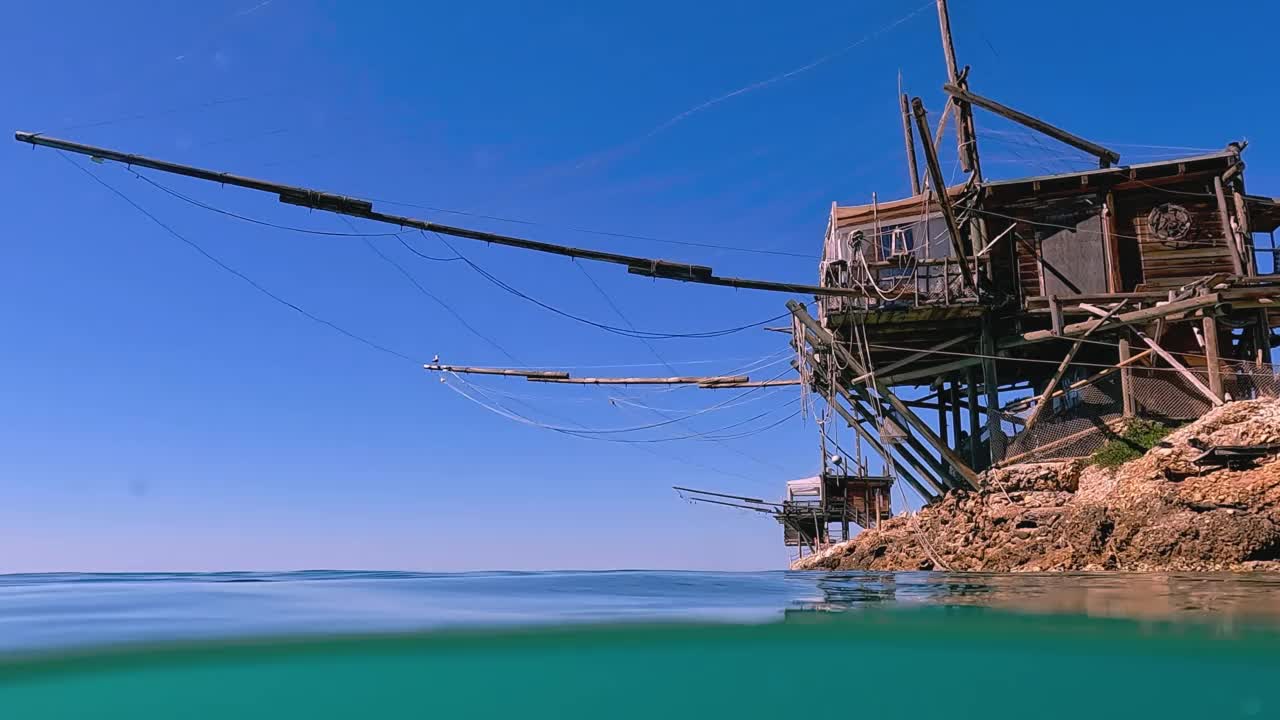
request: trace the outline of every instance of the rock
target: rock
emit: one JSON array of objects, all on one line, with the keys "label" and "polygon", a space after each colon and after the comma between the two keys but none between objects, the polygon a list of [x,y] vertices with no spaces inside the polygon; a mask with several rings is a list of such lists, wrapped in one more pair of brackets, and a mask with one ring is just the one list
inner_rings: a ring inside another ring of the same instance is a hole
[{"label": "rock", "polygon": [[936,561],[954,570],[1027,572],[1121,570],[1150,572],[1171,571],[1280,571],[1280,463],[1271,458],[1248,470],[1202,469],[1193,463],[1205,445],[1280,443],[1280,400],[1267,399],[1227,403],[1175,432],[1143,456],[1115,469],[1092,467],[1083,461],[1016,465],[983,473],[980,492],[954,492],[915,515],[900,514],[838,546],[795,562],[794,569],[867,570],[933,570]]}]

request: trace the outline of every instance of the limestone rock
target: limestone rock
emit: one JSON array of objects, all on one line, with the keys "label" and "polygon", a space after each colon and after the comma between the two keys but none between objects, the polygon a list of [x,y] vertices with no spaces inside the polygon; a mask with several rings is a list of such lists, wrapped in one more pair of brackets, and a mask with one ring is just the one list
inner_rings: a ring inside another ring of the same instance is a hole
[{"label": "limestone rock", "polygon": [[1141,571],[1280,571],[1280,462],[1268,457],[1255,467],[1242,470],[1198,468],[1193,462],[1205,446],[1280,443],[1280,400],[1266,399],[1228,403],[1172,434],[1145,455],[1115,469],[1092,468],[1084,461],[1016,465],[983,473],[980,492],[954,492],[914,515],[901,514],[839,545],[796,562],[793,569],[1009,571],[1020,572],[1118,570]]}]

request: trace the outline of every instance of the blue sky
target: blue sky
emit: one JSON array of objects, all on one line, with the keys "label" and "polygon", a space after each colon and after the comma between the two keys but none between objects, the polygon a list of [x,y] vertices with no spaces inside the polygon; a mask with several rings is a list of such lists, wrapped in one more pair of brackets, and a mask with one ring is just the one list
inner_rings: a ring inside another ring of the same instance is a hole
[{"label": "blue sky", "polygon": [[[813,282],[816,259],[700,248],[577,232],[579,228],[817,256],[829,205],[906,194],[896,74],[937,113],[945,73],[932,6],[919,3],[359,3],[234,0],[191,7],[77,2],[10,7],[0,36],[2,125],[376,199],[532,221],[525,225],[400,205],[379,206],[446,222],[566,243],[709,264],[719,273]],[[674,483],[777,496],[784,480],[813,473],[819,460],[814,426],[797,418],[740,440],[637,443],[594,442],[516,423],[474,405],[410,363],[374,351],[271,301],[215,266],[49,150],[4,146],[0,186],[6,200],[0,312],[0,571],[346,568],[780,568],[780,529],[767,518],[683,504],[668,488]],[[973,65],[972,88],[1120,149],[1125,161],[1154,160],[1247,137],[1250,191],[1280,195],[1280,148],[1271,51],[1280,8],[1261,3],[1027,3],[1010,0],[954,0],[952,12],[960,63]],[[572,322],[500,292],[462,264],[420,260],[391,238],[322,237],[251,225],[177,201],[118,167],[75,160],[218,258],[306,311],[417,359],[495,365],[541,365],[605,374],[715,373],[783,356],[783,336],[754,329],[722,338],[637,341]],[[781,314],[786,296],[639,279],[620,269],[474,244],[458,245],[479,265],[530,295],[604,324],[692,333],[753,322]],[[613,391],[476,380],[513,408],[547,423],[614,429],[662,421],[647,405],[678,417],[730,398],[721,391]],[[979,113],[987,175],[1012,176],[1087,167],[1078,153]],[[216,206],[264,220],[331,232],[350,232],[337,218],[280,205],[259,194],[157,176],[169,187]],[[652,439],[709,431],[766,414],[725,434],[762,428],[795,410],[795,390],[784,390],[673,425],[620,437]],[[481,332],[478,338],[366,244],[365,239]],[[435,239],[407,237],[423,253],[449,254]]]}]

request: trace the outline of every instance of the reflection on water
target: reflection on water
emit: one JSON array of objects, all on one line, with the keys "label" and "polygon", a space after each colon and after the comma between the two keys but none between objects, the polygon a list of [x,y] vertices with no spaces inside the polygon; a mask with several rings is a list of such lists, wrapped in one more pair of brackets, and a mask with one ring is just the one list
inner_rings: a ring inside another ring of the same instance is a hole
[{"label": "reflection on water", "polygon": [[762,623],[806,613],[928,606],[976,606],[1021,612],[1231,624],[1238,621],[1280,626],[1280,576],[1089,574],[1075,575],[773,572],[743,573],[641,571],[433,573],[312,571],[287,573],[65,574],[0,576],[0,653],[105,645],[248,637],[406,632],[448,627],[500,627],[649,621]]},{"label": "reflection on water", "polygon": [[977,606],[1025,612],[1155,620],[1211,620],[1217,622],[1239,619],[1280,625],[1280,576],[1225,574],[999,574],[885,573],[852,572],[819,574],[814,578],[823,600],[800,605],[797,609],[840,611],[876,603]]}]

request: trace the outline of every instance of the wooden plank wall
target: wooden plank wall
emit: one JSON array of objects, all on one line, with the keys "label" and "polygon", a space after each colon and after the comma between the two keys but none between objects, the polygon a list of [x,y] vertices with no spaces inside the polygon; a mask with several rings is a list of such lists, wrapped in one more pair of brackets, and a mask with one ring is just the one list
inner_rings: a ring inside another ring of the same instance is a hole
[{"label": "wooden plank wall", "polygon": [[[1115,191],[1117,229],[1121,246],[1136,244],[1141,269],[1141,278],[1136,279],[1143,287],[1155,289],[1177,287],[1210,274],[1233,271],[1229,241],[1223,237],[1222,223],[1210,185],[1202,178],[1165,186],[1160,189],[1144,186],[1132,189]],[[1191,228],[1185,237],[1172,241],[1156,237],[1149,225],[1149,216],[1153,208],[1170,202],[1187,210],[1192,219]],[[1134,279],[1126,278],[1126,287]]]}]

